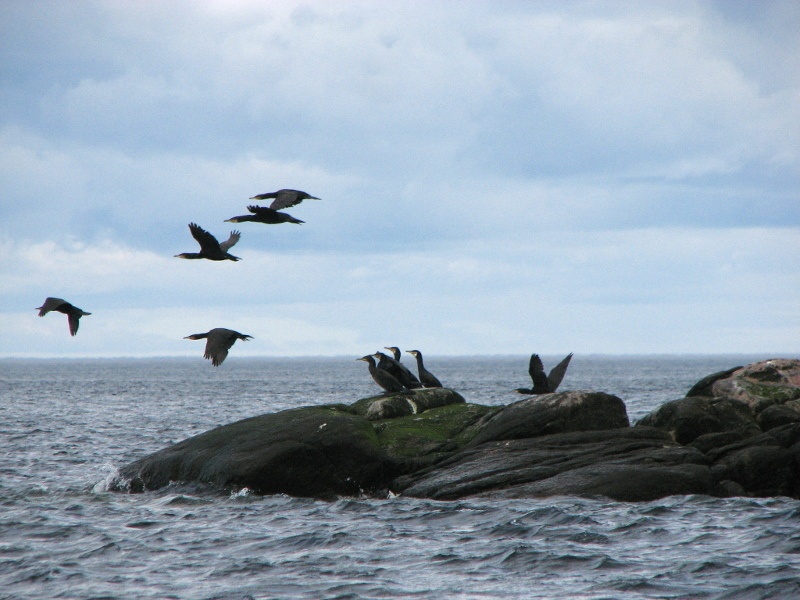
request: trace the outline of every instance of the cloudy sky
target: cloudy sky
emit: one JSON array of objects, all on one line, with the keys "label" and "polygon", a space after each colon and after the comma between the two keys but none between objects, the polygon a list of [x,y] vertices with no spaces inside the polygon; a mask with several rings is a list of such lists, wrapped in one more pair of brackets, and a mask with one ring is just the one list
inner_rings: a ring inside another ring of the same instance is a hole
[{"label": "cloudy sky", "polygon": [[[432,354],[623,353],[800,353],[800,4],[793,0],[694,2],[345,2],[120,2],[0,0],[0,356],[101,356],[200,355],[203,344],[181,338],[222,325],[255,336],[234,349],[238,355],[355,355],[395,344]],[[223,220],[246,212],[249,196],[286,187],[322,197],[287,210],[305,225],[242,223],[237,262],[183,261],[173,255],[197,249],[186,225],[193,220],[222,239],[235,227]],[[71,339],[64,314],[37,318],[35,309],[48,296],[60,296],[91,313]]]}]

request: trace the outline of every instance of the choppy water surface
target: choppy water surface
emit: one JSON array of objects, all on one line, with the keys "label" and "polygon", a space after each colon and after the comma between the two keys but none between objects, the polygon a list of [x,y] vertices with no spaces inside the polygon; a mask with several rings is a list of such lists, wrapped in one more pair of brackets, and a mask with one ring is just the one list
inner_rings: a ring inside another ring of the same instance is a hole
[{"label": "choppy water surface", "polygon": [[[182,486],[136,496],[106,492],[104,483],[117,467],[184,438],[238,419],[302,405],[352,401],[376,392],[363,364],[350,359],[237,359],[233,354],[219,370],[200,360],[0,360],[0,598],[763,598],[800,598],[800,502],[784,498],[771,499],[680,497],[636,504],[567,497],[537,500],[440,502],[401,498],[353,499],[325,502],[280,496],[226,495],[202,487]],[[666,400],[678,398],[699,378],[716,371],[767,357],[575,357],[563,385],[565,389],[596,389],[617,394],[625,400],[633,422]],[[504,404],[521,399],[512,389],[529,385],[526,357],[429,358],[425,363],[445,383],[475,403]],[[561,357],[544,357],[548,369]]]}]

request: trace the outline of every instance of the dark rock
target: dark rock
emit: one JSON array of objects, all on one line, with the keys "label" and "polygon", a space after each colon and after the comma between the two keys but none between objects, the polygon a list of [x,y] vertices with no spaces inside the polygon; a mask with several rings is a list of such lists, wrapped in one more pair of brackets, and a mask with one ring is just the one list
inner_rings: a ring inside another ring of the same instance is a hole
[{"label": "dark rock", "polygon": [[303,408],[245,419],[195,436],[123,467],[117,489],[136,491],[161,488],[171,482],[204,483],[228,489],[247,488],[257,493],[332,498],[339,495],[384,494],[389,490],[416,497],[451,499],[473,496],[498,498],[537,497],[566,494],[597,495],[625,501],[650,500],[673,494],[750,495],[764,496],[782,494],[800,497],[800,362],[780,359],[714,374],[693,386],[690,397],[667,403],[630,428],[624,402],[614,395],[587,391],[546,394],[501,407],[467,404],[459,394],[447,388],[426,389],[363,399],[353,404]]},{"label": "dark rock", "polygon": [[789,424],[800,422],[800,413],[793,409],[784,405],[771,405],[762,410],[755,419],[763,431],[768,431],[775,428]]},{"label": "dark rock", "polygon": [[739,483],[729,480],[723,480],[718,483],[714,495],[721,497],[726,497],[747,496],[747,492]]},{"label": "dark rock", "polygon": [[712,466],[712,474],[719,480],[730,480],[739,484],[749,495],[760,496],[793,495],[797,492],[795,457],[792,451],[778,446],[764,445],[744,448],[728,454]]},{"label": "dark rock", "polygon": [[688,444],[703,434],[731,431],[741,431],[745,436],[757,434],[761,432],[748,406],[741,402],[723,398],[690,397],[669,402],[644,417],[638,422],[637,426],[655,427],[669,432],[675,441],[681,444]]},{"label": "dark rock", "polygon": [[129,490],[134,491],[158,489],[172,481],[206,483],[226,488],[247,488],[259,494],[283,493],[296,496],[328,498],[337,495],[355,495],[383,488],[396,473],[396,466],[379,445],[371,424],[363,418],[329,408],[303,408],[254,417],[223,426],[185,440],[121,468],[122,479],[129,480]]},{"label": "dark rock", "polygon": [[392,489],[410,496],[440,499],[454,499],[475,495],[511,497],[531,497],[564,494],[602,495],[621,500],[646,500],[676,493],[711,493],[716,483],[711,476],[706,457],[695,449],[678,446],[664,431],[651,428],[639,427],[599,431],[575,432],[489,443],[470,448],[434,466],[394,480]]},{"label": "dark rock", "polygon": [[727,431],[704,434],[697,437],[688,445],[697,449],[706,454],[715,449],[731,445],[744,440],[754,435],[738,430],[733,431]]},{"label": "dark rock", "polygon": [[490,441],[520,439],[564,432],[599,430],[630,427],[625,404],[616,396],[600,392],[586,391],[572,391],[537,396],[508,405],[477,425],[478,430],[469,445],[476,445]]}]

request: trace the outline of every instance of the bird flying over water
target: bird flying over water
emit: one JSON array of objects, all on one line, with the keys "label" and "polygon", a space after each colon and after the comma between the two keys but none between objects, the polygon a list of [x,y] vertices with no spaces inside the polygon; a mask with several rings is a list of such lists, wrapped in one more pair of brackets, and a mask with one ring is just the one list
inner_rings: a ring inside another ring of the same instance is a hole
[{"label": "bird flying over water", "polygon": [[406,352],[412,355],[416,358],[419,375],[419,380],[424,387],[443,387],[440,381],[424,367],[422,353],[417,350],[407,350]]},{"label": "bird flying over water", "polygon": [[205,359],[210,359],[213,366],[219,366],[226,358],[229,350],[238,338],[245,342],[253,337],[236,331],[224,328],[215,328],[205,333],[201,333],[189,335],[184,338],[194,340],[207,339],[204,356]]},{"label": "bird flying over water", "polygon": [[254,196],[250,198],[257,200],[274,199],[269,208],[277,211],[286,208],[294,206],[307,199],[319,200],[319,198],[310,195],[303,191],[288,189],[281,189],[275,192],[265,193]]},{"label": "bird flying over water", "polygon": [[71,336],[75,336],[79,327],[79,320],[82,316],[91,314],[80,309],[68,302],[60,298],[48,297],[41,307],[36,307],[39,312],[39,317],[45,316],[48,312],[53,311],[60,312],[68,316],[68,322]]},{"label": "bird flying over water", "polygon": [[563,379],[573,354],[571,352],[551,370],[549,374],[545,374],[543,364],[538,354],[532,354],[529,363],[529,371],[533,384],[532,389],[520,388],[516,389],[517,393],[528,394],[542,394],[555,392]]},{"label": "bird flying over water", "polygon": [[200,246],[200,252],[196,253],[182,253],[174,256],[186,259],[206,259],[216,261],[228,260],[235,261],[241,260],[240,258],[229,254],[228,250],[238,242],[241,235],[239,231],[232,231],[229,238],[224,242],[220,242],[210,233],[194,223],[190,223],[189,228],[192,235]]},{"label": "bird flying over water", "polygon": [[268,224],[292,223],[299,224],[305,223],[304,221],[297,219],[289,214],[284,212],[279,211],[269,207],[263,207],[254,205],[250,205],[246,208],[253,214],[236,216],[224,221],[236,223],[245,222],[258,222]]}]

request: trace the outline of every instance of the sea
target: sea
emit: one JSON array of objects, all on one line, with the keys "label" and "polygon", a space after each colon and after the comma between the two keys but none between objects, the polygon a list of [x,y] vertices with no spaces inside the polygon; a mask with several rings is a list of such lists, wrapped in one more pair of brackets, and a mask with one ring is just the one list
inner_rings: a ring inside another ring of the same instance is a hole
[{"label": "sea", "polygon": [[[547,599],[774,599],[800,598],[800,502],[789,498],[675,496],[651,502],[633,503],[569,496],[539,499],[434,501],[400,496],[343,498],[327,501],[178,484],[138,495],[109,491],[109,484],[123,465],[186,438],[239,419],[301,406],[353,401],[379,392],[358,357],[264,358],[236,357],[236,346],[219,369],[201,358],[57,359],[0,359],[0,599],[384,599],[388,598]],[[691,385],[708,374],[774,356],[574,356],[561,389],[593,389],[616,394],[624,400],[632,423],[664,402],[683,397]],[[526,356],[426,357],[426,367],[470,402],[501,406],[522,399],[513,388],[530,386]],[[546,369],[563,357],[544,356]]]}]

